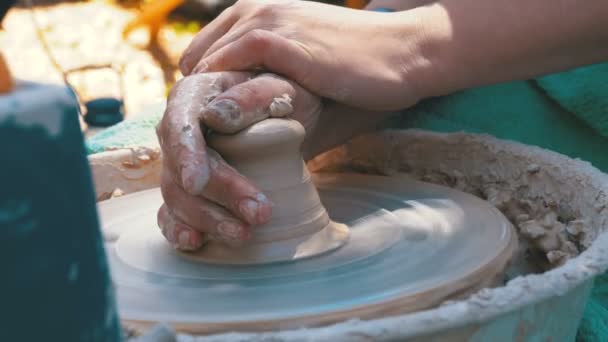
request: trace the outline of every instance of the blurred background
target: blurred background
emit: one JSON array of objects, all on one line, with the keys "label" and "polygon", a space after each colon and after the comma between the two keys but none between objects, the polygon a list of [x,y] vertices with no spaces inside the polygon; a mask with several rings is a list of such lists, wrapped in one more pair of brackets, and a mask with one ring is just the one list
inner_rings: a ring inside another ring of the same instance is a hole
[{"label": "blurred background", "polygon": [[[12,0],[16,4],[5,14],[0,31],[0,51],[13,76],[18,79],[46,83],[62,83],[67,79],[83,101],[101,97],[117,97],[124,100],[124,109],[127,117],[141,113],[146,106],[162,100],[173,83],[180,78],[177,63],[182,52],[187,46],[195,33],[236,0],[93,0],[89,1],[59,0]],[[321,1],[322,2],[362,9],[368,1],[363,0]],[[5,8],[8,1],[2,1]]]}]

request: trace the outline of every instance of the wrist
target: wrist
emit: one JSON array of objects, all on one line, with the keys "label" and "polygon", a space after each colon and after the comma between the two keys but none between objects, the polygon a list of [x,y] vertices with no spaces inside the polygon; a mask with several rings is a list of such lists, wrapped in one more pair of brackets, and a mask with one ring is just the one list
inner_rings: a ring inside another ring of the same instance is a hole
[{"label": "wrist", "polygon": [[453,64],[454,48],[451,44],[452,27],[449,16],[441,6],[436,4],[420,7],[407,11],[396,13],[396,21],[401,26],[398,30],[401,37],[402,45],[401,53],[405,64],[402,68],[402,82],[409,89],[414,89],[419,100],[426,98],[445,95],[463,88],[463,76]]}]

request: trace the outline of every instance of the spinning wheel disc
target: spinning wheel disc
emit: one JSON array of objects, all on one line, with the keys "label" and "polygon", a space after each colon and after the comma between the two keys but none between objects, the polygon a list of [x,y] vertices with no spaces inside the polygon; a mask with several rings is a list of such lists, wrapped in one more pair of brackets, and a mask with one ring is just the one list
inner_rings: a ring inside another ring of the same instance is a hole
[{"label": "spinning wheel disc", "polygon": [[501,213],[486,202],[465,193],[400,177],[387,177],[352,174],[319,174],[314,180],[323,203],[332,219],[350,227],[350,238],[345,245],[333,251],[315,257],[288,262],[259,265],[222,265],[202,263],[174,250],[164,239],[156,224],[156,211],[163,202],[158,188],[99,203],[100,212],[121,318],[134,324],[170,323],[176,329],[193,333],[202,333],[237,330],[257,331],[327,324],[352,318],[366,319],[419,310],[435,306],[447,299],[491,285],[503,271],[516,248],[516,236],[511,225]]}]

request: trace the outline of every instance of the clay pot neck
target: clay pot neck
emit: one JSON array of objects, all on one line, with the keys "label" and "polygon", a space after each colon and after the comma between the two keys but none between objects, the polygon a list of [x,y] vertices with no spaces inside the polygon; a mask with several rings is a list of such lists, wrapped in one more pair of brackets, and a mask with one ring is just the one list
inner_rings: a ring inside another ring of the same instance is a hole
[{"label": "clay pot neck", "polygon": [[268,224],[252,228],[252,238],[243,246],[231,248],[212,241],[200,255],[208,261],[223,263],[236,263],[241,264],[286,261],[317,255],[339,247],[346,241],[348,234],[345,227],[331,221],[326,210],[322,204],[300,153],[300,148],[305,136],[305,129],[297,121],[288,119],[266,119],[234,135],[225,135],[215,134],[209,138],[209,145],[214,149],[231,165],[260,188],[273,204],[272,218]]}]

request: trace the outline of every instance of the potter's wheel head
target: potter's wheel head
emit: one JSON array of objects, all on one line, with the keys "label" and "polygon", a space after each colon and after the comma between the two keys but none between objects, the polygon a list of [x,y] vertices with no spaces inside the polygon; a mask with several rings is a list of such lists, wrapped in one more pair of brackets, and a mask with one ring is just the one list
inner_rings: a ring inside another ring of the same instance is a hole
[{"label": "potter's wheel head", "polygon": [[439,304],[449,298],[462,295],[493,284],[502,273],[516,246],[516,237],[512,227],[502,214],[486,202],[455,190],[402,178],[349,174],[322,174],[314,177],[323,204],[334,221],[343,223],[350,228],[350,236],[346,244],[327,253],[295,261],[257,265],[220,265],[201,262],[174,250],[164,239],[156,224],[156,211],[163,202],[158,188],[99,203],[102,224],[121,318],[133,325],[145,326],[159,322],[169,323],[178,330],[194,333],[204,333],[240,330],[253,331],[294,328],[332,323],[353,318],[367,319],[425,309]]}]

